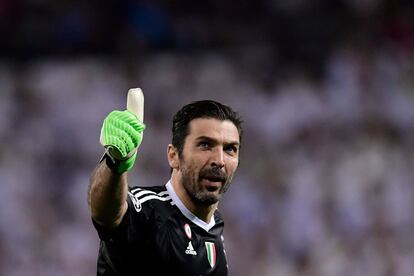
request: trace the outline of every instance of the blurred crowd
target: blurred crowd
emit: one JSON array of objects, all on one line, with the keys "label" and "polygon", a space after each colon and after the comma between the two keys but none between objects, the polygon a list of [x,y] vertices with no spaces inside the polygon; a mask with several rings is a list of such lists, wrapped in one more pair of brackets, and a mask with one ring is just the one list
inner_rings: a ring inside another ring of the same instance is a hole
[{"label": "blurred crowd", "polygon": [[90,218],[86,197],[89,177],[103,151],[98,141],[102,119],[113,109],[124,109],[127,89],[140,86],[145,92],[145,120],[147,127],[136,165],[129,178],[131,185],[162,185],[170,178],[165,149],[170,141],[172,116],[184,104],[195,100],[209,98],[227,103],[240,112],[244,120],[245,135],[243,139],[240,167],[229,191],[225,194],[219,207],[225,218],[225,242],[231,275],[296,276],[410,276],[414,270],[414,39],[414,14],[409,1],[352,0],[336,1],[242,1],[239,8],[225,1],[210,1],[200,6],[195,1],[180,1],[177,5],[164,1],[126,1],[119,5],[113,1],[80,3],[69,1],[0,1],[0,32],[3,39],[0,45],[0,141],[3,146],[0,152],[0,275],[16,276],[25,275],[44,276],[95,275],[98,239]]}]

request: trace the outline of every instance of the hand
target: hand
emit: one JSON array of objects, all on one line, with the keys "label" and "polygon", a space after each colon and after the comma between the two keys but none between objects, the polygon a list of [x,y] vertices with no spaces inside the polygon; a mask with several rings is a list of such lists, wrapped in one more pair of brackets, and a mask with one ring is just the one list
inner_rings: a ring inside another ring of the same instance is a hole
[{"label": "hand", "polygon": [[129,170],[134,166],[138,148],[141,144],[145,127],[144,123],[139,120],[135,114],[127,110],[122,111],[114,110],[105,119],[102,126],[101,133],[100,142],[107,150],[106,154],[111,158],[113,163],[118,163],[116,167],[116,172],[120,174]]}]

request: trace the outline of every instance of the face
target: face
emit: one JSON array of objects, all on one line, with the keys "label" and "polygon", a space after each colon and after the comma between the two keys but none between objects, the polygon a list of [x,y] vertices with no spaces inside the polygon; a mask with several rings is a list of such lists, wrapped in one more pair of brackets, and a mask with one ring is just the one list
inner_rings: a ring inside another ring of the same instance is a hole
[{"label": "face", "polygon": [[238,131],[236,127],[232,122],[227,120],[223,121],[210,118],[199,118],[191,121],[189,125],[189,133],[185,140],[184,146],[182,154],[178,158],[178,170],[181,176],[181,183],[193,202],[209,205],[216,203],[220,198],[224,187],[230,183],[239,163],[239,148],[240,144]]}]

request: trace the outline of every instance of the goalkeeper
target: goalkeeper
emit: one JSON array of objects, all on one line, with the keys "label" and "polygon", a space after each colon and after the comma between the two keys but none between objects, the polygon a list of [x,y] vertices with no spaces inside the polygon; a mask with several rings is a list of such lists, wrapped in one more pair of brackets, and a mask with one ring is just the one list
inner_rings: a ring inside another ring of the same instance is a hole
[{"label": "goalkeeper", "polygon": [[172,119],[172,142],[167,147],[167,158],[171,171],[171,177],[160,186],[147,187],[137,179],[133,181],[141,186],[128,185],[127,174],[133,167],[136,158],[140,158],[138,149],[142,141],[145,125],[134,113],[129,110],[111,112],[104,120],[101,131],[101,143],[105,149],[105,154],[92,174],[88,192],[88,199],[93,223],[100,238],[100,244],[97,265],[97,275],[228,275],[228,270],[223,241],[223,219],[217,209],[218,203],[223,193],[227,190],[239,163],[239,153],[242,134],[241,120],[238,114],[228,106],[212,100],[204,100],[190,103],[181,108]]}]

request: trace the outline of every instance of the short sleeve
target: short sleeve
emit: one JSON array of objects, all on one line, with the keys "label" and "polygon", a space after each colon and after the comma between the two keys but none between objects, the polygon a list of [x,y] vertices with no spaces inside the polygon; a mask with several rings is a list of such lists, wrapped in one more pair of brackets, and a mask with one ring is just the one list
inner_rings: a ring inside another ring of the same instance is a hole
[{"label": "short sleeve", "polygon": [[122,237],[127,231],[127,230],[129,223],[129,216],[125,215],[120,225],[113,229],[109,229],[101,225],[92,218],[92,222],[97,232],[100,239],[104,241],[111,241],[115,239],[122,239]]},{"label": "short sleeve", "polygon": [[147,227],[146,222],[148,222],[145,216],[144,212],[140,212],[143,210],[137,208],[137,203],[133,195],[129,194],[127,198],[128,208],[119,226],[113,229],[109,229],[99,224],[99,223],[92,219],[92,222],[97,232],[99,237],[102,241],[111,242],[127,242],[130,240],[136,240],[140,238],[144,233]]}]

